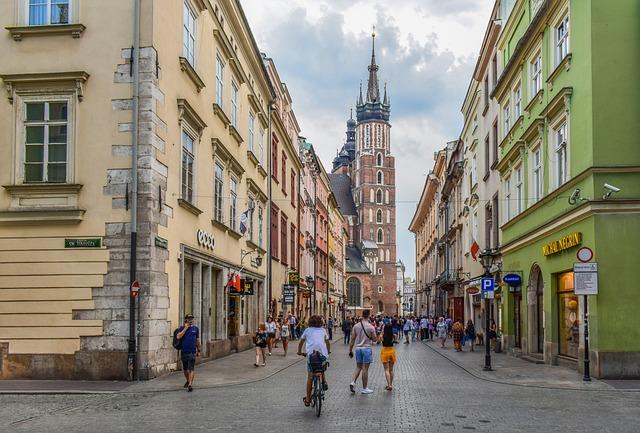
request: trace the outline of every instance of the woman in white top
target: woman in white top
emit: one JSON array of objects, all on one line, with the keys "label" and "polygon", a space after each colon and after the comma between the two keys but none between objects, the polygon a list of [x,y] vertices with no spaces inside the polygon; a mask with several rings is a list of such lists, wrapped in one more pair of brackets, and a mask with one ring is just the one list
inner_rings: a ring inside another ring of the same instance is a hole
[{"label": "woman in white top", "polygon": [[283,320],[280,326],[280,339],[281,339],[284,352],[284,356],[286,357],[288,348],[288,343],[291,333],[289,324],[287,320]]},{"label": "woman in white top", "polygon": [[275,321],[274,321],[272,317],[269,317],[266,324],[266,329],[268,336],[268,355],[271,356],[271,353],[274,342],[276,335],[276,330],[277,326]]}]

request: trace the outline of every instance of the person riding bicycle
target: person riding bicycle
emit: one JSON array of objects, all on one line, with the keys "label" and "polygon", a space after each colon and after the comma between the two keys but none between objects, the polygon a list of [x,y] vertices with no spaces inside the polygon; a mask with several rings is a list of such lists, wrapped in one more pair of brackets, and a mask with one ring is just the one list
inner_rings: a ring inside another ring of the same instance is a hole
[{"label": "person riding bicycle", "polygon": [[[306,385],[306,395],[303,399],[303,403],[308,407],[311,403],[311,398],[313,377],[315,373],[320,373],[322,377],[322,383],[324,391],[328,389],[324,370],[325,370],[330,351],[330,341],[325,329],[323,327],[323,320],[319,315],[313,315],[309,320],[309,327],[305,329],[299,342],[298,349],[298,355],[307,356],[307,365],[308,375]],[[303,345],[305,345],[305,352],[302,352]]]}]

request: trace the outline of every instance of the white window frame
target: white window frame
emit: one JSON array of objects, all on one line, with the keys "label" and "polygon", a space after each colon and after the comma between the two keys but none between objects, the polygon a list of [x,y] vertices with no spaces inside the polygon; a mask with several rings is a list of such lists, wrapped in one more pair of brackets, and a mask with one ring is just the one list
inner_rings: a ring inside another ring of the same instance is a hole
[{"label": "white window frame", "polygon": [[376,156],[376,165],[379,167],[383,167],[384,165],[384,158],[382,153],[380,151]]},{"label": "white window frame", "polygon": [[263,231],[264,215],[264,211],[262,207],[260,207],[262,206],[258,207],[258,245],[261,249],[263,245]]},{"label": "white window frame", "polygon": [[224,98],[224,82],[225,66],[224,62],[218,53],[216,56],[216,102],[222,109]]},{"label": "white window frame", "polygon": [[531,95],[530,100],[534,98],[539,92],[542,88],[542,71],[543,67],[542,58],[542,51],[540,49],[533,57],[531,62],[529,63],[530,69],[530,83]]},{"label": "white window frame", "polygon": [[258,158],[260,165],[264,165],[264,139],[265,131],[261,126],[259,129],[259,134],[258,147],[259,145],[258,154]]},{"label": "white window frame", "polygon": [[67,22],[51,23],[52,0],[40,0],[40,6],[44,5],[46,8],[46,22],[35,24],[31,24],[31,9],[30,0],[24,0],[25,8],[26,24],[31,27],[43,26],[58,25],[65,25],[69,24],[73,22],[74,0],[67,0],[67,5],[68,13]]},{"label": "white window frame", "polygon": [[542,146],[539,145],[531,151],[530,158],[531,163],[529,164],[531,168],[531,201],[534,203],[540,200],[543,195],[543,157]]},{"label": "white window frame", "polygon": [[233,231],[237,231],[237,209],[238,187],[238,180],[235,176],[230,176],[229,189],[229,222],[228,227]]},{"label": "white window frame", "polygon": [[254,135],[255,119],[255,115],[250,110],[248,120],[248,149],[252,152],[254,152]]},{"label": "white window frame", "polygon": [[558,188],[569,180],[569,136],[568,131],[569,131],[567,119],[563,117],[562,119],[558,121],[552,129],[552,138],[551,142],[552,148],[553,174],[554,188]]},{"label": "white window frame", "polygon": [[515,183],[515,199],[516,203],[514,216],[520,214],[523,210],[524,189],[523,168],[522,162],[514,169]]},{"label": "white window frame", "polygon": [[[376,223],[379,224],[383,224],[384,220],[383,221],[383,217],[384,219],[382,209],[377,209],[376,212]],[[380,218],[377,217],[380,216]]]},{"label": "white window frame", "polygon": [[555,62],[555,66],[559,65],[569,53],[570,47],[570,24],[569,15],[568,13],[562,17],[554,27],[554,44]]},{"label": "white window frame", "polygon": [[504,130],[503,133],[503,137],[506,137],[509,132],[511,128],[510,104],[510,102],[508,99],[503,109],[503,126]]},{"label": "white window frame", "polygon": [[505,212],[503,212],[504,217],[506,222],[510,221],[512,217],[511,210],[511,199],[512,195],[511,188],[511,173],[504,179],[504,188],[505,208]]},{"label": "white window frame", "polygon": [[472,158],[471,170],[471,174],[470,178],[471,182],[471,186],[472,188],[478,183],[477,168],[477,158],[475,153]]},{"label": "white window frame", "polygon": [[196,55],[197,45],[197,15],[187,0],[183,1],[183,40],[182,47],[183,55],[189,62],[195,69],[197,57]]},{"label": "white window frame", "polygon": [[[196,168],[196,160],[198,140],[198,134],[193,131],[184,124],[181,129],[181,184],[180,195],[183,200],[192,204],[196,204],[196,181],[197,177]],[[185,179],[185,169],[184,165],[185,161],[185,156],[192,159],[192,170],[190,173],[190,179]],[[192,142],[192,148],[190,152],[187,148],[186,149],[184,140],[185,134]],[[185,187],[191,191],[191,196],[185,193]]]},{"label": "white window frame", "polygon": [[224,224],[224,176],[225,170],[224,166],[220,163],[216,161],[214,164],[214,220]]},{"label": "white window frame", "polygon": [[519,83],[514,87],[513,92],[514,114],[514,123],[522,114],[522,91],[521,82],[517,82]]},{"label": "white window frame", "polygon": [[236,83],[232,81],[231,92],[231,125],[237,129],[238,113],[238,98],[239,88]]}]

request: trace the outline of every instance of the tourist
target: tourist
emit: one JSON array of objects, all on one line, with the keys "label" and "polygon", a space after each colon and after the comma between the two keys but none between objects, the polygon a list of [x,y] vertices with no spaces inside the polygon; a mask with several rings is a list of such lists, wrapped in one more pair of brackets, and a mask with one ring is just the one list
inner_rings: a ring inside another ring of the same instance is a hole
[{"label": "tourist", "polygon": [[376,330],[369,320],[370,314],[370,310],[363,310],[362,315],[362,319],[358,324],[353,327],[353,337],[351,340],[349,350],[349,357],[353,358],[354,354],[353,349],[355,345],[356,367],[352,376],[352,381],[349,385],[351,393],[356,393],[355,385],[360,373],[362,373],[362,382],[363,388],[361,391],[362,394],[370,394],[374,392],[368,386],[368,373],[369,367],[373,360],[372,345],[377,339]]},{"label": "tourist", "polygon": [[452,324],[452,332],[454,347],[457,352],[462,352],[461,342],[464,334],[464,326],[461,321],[457,320]]},{"label": "tourist", "polygon": [[344,344],[349,344],[350,342],[350,337],[353,326],[353,320],[349,317],[348,317],[344,320],[343,320],[341,329],[342,329],[344,337],[343,338]]},{"label": "tourist", "polygon": [[465,335],[466,341],[470,342],[470,351],[474,352],[474,347],[476,335],[475,328],[472,320],[470,318],[467,323],[467,325],[465,329]]},{"label": "tourist", "polygon": [[176,338],[180,340],[181,346],[180,346],[183,371],[186,381],[184,386],[190,393],[193,389],[192,384],[193,384],[196,359],[200,354],[201,350],[201,346],[198,327],[194,325],[194,316],[191,314],[187,314],[184,320],[184,324],[178,331]]},{"label": "tourist", "polygon": [[437,336],[439,339],[441,343],[441,347],[444,348],[447,337],[448,331],[447,326],[445,322],[443,317],[440,317],[436,326],[436,330]]},{"label": "tourist", "polygon": [[[266,327],[264,323],[260,323],[258,327],[258,331],[254,334],[253,341],[255,346],[255,350],[256,360],[254,364],[255,367],[259,367],[259,365],[266,366],[266,356],[265,350],[268,344],[269,337],[266,331]],[[260,364],[260,359],[262,361]]]},{"label": "tourist", "polygon": [[269,316],[267,320],[266,327],[266,331],[268,335],[268,355],[271,356],[272,348],[275,342],[277,325],[275,321],[274,322],[273,317]]},{"label": "tourist", "polygon": [[394,365],[397,361],[396,352],[394,345],[393,329],[391,324],[383,325],[383,331],[379,340],[382,342],[382,347],[380,355],[381,362],[384,368],[386,382],[387,384],[385,389],[389,391],[393,390],[393,384],[394,374],[393,369]]}]

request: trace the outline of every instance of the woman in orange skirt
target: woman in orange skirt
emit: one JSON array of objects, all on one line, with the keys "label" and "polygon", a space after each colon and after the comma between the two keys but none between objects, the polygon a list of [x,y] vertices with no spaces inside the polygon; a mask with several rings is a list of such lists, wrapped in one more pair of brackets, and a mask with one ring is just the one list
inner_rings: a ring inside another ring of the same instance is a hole
[{"label": "woman in orange skirt", "polygon": [[382,347],[380,355],[381,362],[384,368],[387,385],[385,389],[389,391],[393,390],[393,384],[394,374],[393,369],[394,365],[397,361],[396,352],[394,346],[393,326],[387,323],[384,327],[380,338],[382,342]]}]

